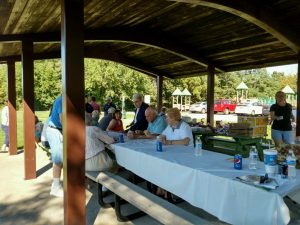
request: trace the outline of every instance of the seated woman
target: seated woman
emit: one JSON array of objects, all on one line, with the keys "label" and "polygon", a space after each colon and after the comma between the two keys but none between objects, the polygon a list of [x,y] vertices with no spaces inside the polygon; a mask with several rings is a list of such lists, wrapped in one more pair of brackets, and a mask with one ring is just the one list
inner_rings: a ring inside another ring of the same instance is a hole
[{"label": "seated woman", "polygon": [[114,162],[110,157],[108,154],[107,150],[105,148],[105,144],[111,144],[115,142],[113,138],[107,135],[105,131],[102,131],[99,127],[93,126],[91,126],[91,115],[87,113],[86,114],[85,118],[86,128],[86,143],[85,164],[86,168],[85,166],[86,171],[101,171],[110,170],[114,166]]},{"label": "seated woman", "polygon": [[106,130],[109,131],[120,132],[124,132],[123,123],[121,119],[122,118],[122,114],[120,110],[115,110],[114,115],[113,113],[113,118],[110,122]]},{"label": "seated woman", "polygon": [[181,114],[178,108],[170,108],[166,113],[166,120],[168,124],[168,125],[161,135],[162,143],[166,145],[180,145],[193,146],[193,137],[191,127],[185,122],[181,119]]},{"label": "seated woman", "polygon": [[[170,108],[166,113],[166,120],[168,124],[168,125],[165,130],[164,130],[160,136],[163,144],[166,145],[178,145],[193,146],[193,137],[191,127],[185,122],[181,119],[181,114],[178,108]],[[167,192],[163,189],[159,187],[158,186],[156,193],[159,196],[163,196],[161,197],[167,198]]]}]

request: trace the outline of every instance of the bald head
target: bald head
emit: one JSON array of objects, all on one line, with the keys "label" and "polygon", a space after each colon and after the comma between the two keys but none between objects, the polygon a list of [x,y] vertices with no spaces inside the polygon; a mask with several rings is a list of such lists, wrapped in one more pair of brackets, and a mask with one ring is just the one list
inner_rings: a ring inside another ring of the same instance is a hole
[{"label": "bald head", "polygon": [[153,122],[157,116],[157,112],[155,108],[151,107],[148,107],[145,112],[145,116],[147,121],[149,122]]}]

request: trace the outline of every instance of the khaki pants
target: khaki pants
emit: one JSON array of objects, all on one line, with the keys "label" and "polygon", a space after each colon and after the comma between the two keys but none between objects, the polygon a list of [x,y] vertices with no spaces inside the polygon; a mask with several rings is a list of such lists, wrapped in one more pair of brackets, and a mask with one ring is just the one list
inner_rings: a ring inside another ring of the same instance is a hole
[{"label": "khaki pants", "polygon": [[90,158],[85,160],[85,170],[88,171],[103,171],[111,169],[114,163],[114,162],[108,155],[106,151],[101,151],[100,153]]}]

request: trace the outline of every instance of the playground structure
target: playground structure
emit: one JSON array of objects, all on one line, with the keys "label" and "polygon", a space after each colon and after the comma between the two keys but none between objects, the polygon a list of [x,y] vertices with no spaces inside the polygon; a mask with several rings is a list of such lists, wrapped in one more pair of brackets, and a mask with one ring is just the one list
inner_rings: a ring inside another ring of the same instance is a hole
[{"label": "playground structure", "polygon": [[175,88],[177,89],[172,93],[172,107],[175,108],[175,107],[179,109],[181,110],[179,111],[188,111],[190,107],[191,98],[191,94],[186,88],[182,91],[181,92],[179,88]]}]

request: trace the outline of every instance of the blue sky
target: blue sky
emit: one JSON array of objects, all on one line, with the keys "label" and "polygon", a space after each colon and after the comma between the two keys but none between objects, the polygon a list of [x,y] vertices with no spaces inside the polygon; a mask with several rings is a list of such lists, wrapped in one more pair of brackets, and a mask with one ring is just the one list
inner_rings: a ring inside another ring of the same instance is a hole
[{"label": "blue sky", "polygon": [[297,74],[297,64],[290,64],[292,65],[278,66],[274,67],[270,67],[266,68],[269,74],[271,74],[275,71],[280,72],[284,72],[285,75],[292,74]]}]

